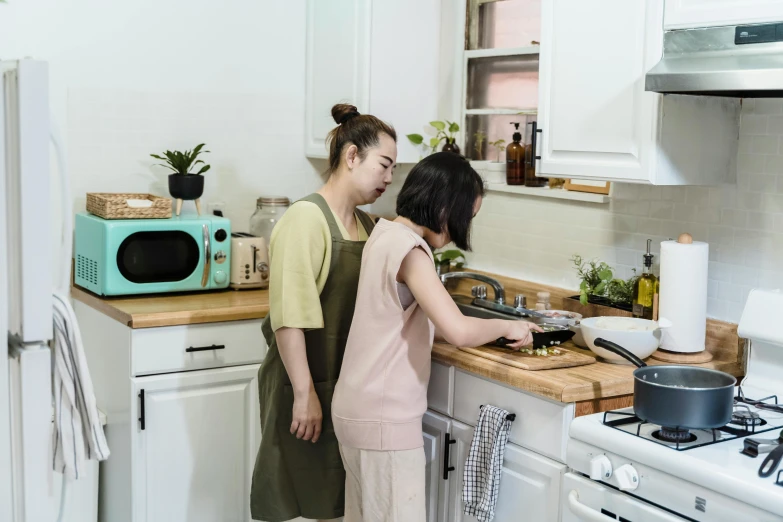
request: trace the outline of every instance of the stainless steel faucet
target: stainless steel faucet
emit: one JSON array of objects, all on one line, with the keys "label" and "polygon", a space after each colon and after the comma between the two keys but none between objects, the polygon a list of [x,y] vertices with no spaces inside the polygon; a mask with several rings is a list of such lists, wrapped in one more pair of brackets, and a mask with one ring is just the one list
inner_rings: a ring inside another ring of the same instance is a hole
[{"label": "stainless steel faucet", "polygon": [[451,279],[469,279],[479,281],[488,284],[493,288],[494,294],[494,301],[498,304],[505,304],[505,293],[503,287],[500,282],[492,278],[482,274],[467,272],[451,272],[440,275],[441,280],[444,284]]}]

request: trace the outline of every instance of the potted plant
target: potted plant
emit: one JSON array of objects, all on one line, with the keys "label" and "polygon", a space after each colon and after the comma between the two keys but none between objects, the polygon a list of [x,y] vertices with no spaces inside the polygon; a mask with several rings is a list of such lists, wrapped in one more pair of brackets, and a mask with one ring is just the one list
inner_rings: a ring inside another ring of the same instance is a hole
[{"label": "potted plant", "polygon": [[[198,158],[199,154],[210,152],[202,148],[206,145],[202,143],[196,146],[192,151],[188,150],[184,152],[167,150],[160,155],[151,154],[152,158],[165,162],[159,165],[174,171],[168,177],[169,193],[177,200],[176,215],[180,215],[183,200],[195,200],[197,211],[200,216],[200,198],[203,194],[204,180],[202,174],[210,170],[210,166]],[[203,164],[197,172],[192,172],[199,164]]]},{"label": "potted plant", "polygon": [[[458,271],[464,268],[466,261],[464,253],[457,249],[452,249],[439,252],[435,252],[433,256],[434,258],[436,271],[439,276],[454,270]],[[458,284],[458,280],[449,280],[446,284],[446,289],[453,290]]]},{"label": "potted plant", "polygon": [[631,316],[632,292],[636,277],[635,275],[628,280],[614,278],[612,269],[607,263],[596,260],[585,260],[579,255],[574,255],[571,260],[580,279],[580,295],[564,300],[564,309],[580,313],[585,317],[600,315],[616,315]]},{"label": "potted plant", "polygon": [[478,130],[474,135],[474,148],[477,154],[475,161],[484,161],[483,152],[483,145],[485,141],[487,136],[483,130]]},{"label": "potted plant", "polygon": [[460,129],[459,125],[455,122],[445,121],[433,121],[428,123],[436,130],[435,136],[429,139],[428,145],[424,145],[424,137],[419,134],[408,134],[407,137],[412,144],[422,147],[427,155],[435,152],[440,142],[445,141],[446,142],[441,150],[453,152],[459,154],[460,150],[456,142],[456,134]]},{"label": "potted plant", "polygon": [[487,167],[488,173],[488,181],[495,183],[506,183],[506,163],[504,158],[501,162],[501,156],[505,149],[505,145],[506,141],[503,139],[499,139],[488,143],[490,146],[494,147],[496,152],[495,161],[490,161]]}]

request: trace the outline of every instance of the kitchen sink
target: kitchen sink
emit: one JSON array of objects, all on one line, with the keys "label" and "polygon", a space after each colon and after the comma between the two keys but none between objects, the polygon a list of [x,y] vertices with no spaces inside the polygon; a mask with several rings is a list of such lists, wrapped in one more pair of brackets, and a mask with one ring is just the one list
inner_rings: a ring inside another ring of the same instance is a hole
[{"label": "kitchen sink", "polygon": [[499,319],[508,320],[512,319],[525,320],[524,318],[477,306],[473,304],[473,298],[465,295],[453,295],[451,296],[462,313],[466,316],[482,319]]}]

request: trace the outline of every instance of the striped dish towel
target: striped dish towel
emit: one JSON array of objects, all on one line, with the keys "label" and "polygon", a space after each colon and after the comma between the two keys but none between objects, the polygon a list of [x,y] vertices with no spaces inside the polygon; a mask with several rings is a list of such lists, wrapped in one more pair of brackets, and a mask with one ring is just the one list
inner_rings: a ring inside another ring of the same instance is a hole
[{"label": "striped dish towel", "polygon": [[464,514],[473,516],[482,522],[490,522],[493,518],[499,492],[502,465],[512,421],[508,419],[509,411],[490,405],[484,405],[481,410],[464,470],[462,496],[464,504]]},{"label": "striped dish towel", "polygon": [[88,367],[82,344],[81,334],[68,296],[56,292],[53,296],[54,339],[53,346],[54,369],[53,390],[55,411],[53,435],[53,469],[77,480],[81,476],[88,460],[106,460],[110,453],[100,420]]}]

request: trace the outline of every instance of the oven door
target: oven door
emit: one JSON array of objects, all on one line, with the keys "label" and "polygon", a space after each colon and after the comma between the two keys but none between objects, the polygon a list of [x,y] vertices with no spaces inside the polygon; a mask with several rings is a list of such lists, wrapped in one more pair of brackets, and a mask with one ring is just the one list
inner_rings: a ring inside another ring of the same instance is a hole
[{"label": "oven door", "polygon": [[682,522],[688,520],[669,513],[628,495],[577,474],[567,473],[564,477],[561,506],[562,522],[662,522]]},{"label": "oven door", "polygon": [[207,223],[195,222],[180,222],[176,227],[159,225],[140,230],[129,227],[112,231],[107,263],[111,270],[108,276],[103,293],[107,295],[116,295],[197,290],[206,290],[210,288],[211,232]]}]

